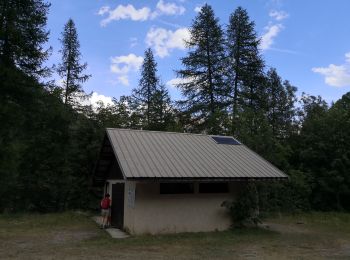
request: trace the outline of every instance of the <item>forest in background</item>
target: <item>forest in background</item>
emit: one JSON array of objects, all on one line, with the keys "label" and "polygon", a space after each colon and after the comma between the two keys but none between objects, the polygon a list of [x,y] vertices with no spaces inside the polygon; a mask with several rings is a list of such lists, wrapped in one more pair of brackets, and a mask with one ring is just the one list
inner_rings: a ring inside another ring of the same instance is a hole
[{"label": "forest in background", "polygon": [[[244,8],[240,7],[233,11],[226,25],[221,25],[211,6],[205,5],[193,20],[190,29],[190,38],[186,44],[188,53],[181,59],[183,67],[175,72],[183,81],[177,86],[182,94],[182,100],[173,102],[157,71],[157,65],[151,49],[146,50],[138,84],[129,96],[122,96],[111,105],[99,104],[97,108],[84,104],[89,95],[83,91],[83,85],[92,75],[84,74],[87,64],[82,62],[78,34],[73,19],[69,20],[62,29],[61,40],[61,62],[51,69],[44,66],[51,50],[43,48],[49,37],[46,22],[50,4],[40,0],[0,0],[0,212],[23,211],[51,212],[72,209],[87,209],[96,207],[97,196],[92,181],[93,170],[106,127],[215,134],[233,136],[288,174],[291,179],[287,182],[271,182],[258,185],[260,208],[265,211],[350,210],[350,92],[334,103],[328,104],[319,96],[312,96],[304,93],[300,99],[296,95],[297,88],[287,80],[281,78],[275,68],[268,69],[259,49],[259,38],[256,33],[254,23]],[[54,70],[60,77],[63,85],[58,85],[50,78]]]}]

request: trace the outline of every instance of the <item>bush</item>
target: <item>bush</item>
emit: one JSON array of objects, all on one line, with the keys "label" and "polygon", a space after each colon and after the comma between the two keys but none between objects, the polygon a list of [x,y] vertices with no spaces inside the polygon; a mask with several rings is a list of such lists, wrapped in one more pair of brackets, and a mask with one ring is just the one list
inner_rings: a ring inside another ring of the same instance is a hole
[{"label": "bush", "polygon": [[224,201],[221,206],[227,208],[231,217],[232,221],[232,226],[241,228],[247,225],[252,224],[256,225],[259,223],[261,223],[259,211],[259,196],[256,187],[254,183],[248,183],[245,187],[239,194],[235,201]]},{"label": "bush", "polygon": [[290,177],[288,181],[269,182],[264,182],[259,184],[258,188],[259,198],[259,208],[261,214],[268,214],[272,212],[283,212],[294,213],[306,211],[310,210],[310,206],[309,199],[311,191],[307,178],[306,174],[300,171],[292,170],[288,172],[289,177]]}]

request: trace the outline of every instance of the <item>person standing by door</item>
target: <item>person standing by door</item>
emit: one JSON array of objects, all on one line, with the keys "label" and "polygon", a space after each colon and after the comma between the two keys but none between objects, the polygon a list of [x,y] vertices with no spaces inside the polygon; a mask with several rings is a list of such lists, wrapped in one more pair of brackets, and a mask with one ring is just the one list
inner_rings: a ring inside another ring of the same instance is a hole
[{"label": "person standing by door", "polygon": [[104,228],[108,226],[108,220],[110,213],[110,208],[111,204],[110,195],[107,193],[106,193],[104,198],[102,199],[100,203],[101,209],[101,228]]}]

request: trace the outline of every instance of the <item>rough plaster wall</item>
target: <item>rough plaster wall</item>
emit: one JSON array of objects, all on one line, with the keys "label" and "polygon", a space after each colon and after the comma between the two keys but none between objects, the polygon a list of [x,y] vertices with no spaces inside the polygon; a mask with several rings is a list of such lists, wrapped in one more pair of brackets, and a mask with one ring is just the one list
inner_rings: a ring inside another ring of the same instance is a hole
[{"label": "rough plaster wall", "polygon": [[[226,210],[219,205],[225,200],[232,200],[237,193],[241,185],[237,183],[230,183],[230,193],[222,194],[190,194],[159,194],[159,183],[145,182],[138,182],[136,185],[136,195],[134,208],[129,208],[127,202],[125,204],[124,225],[127,230],[134,234],[142,234],[147,233],[151,234],[160,233],[193,232],[205,231],[224,230],[230,226],[231,222]],[[127,189],[128,182],[126,182],[126,192],[125,197],[127,201]]]}]

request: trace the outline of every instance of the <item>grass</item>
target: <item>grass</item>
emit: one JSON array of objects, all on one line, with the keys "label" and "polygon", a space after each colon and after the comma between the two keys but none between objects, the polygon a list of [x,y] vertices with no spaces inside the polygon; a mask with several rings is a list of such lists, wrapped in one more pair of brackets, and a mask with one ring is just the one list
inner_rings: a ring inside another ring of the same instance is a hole
[{"label": "grass", "polygon": [[53,214],[34,214],[0,215],[0,259],[139,259],[249,259],[253,258],[262,259],[350,259],[350,214],[340,213],[307,213],[296,215],[275,216],[268,219],[262,227],[219,232],[197,233],[188,233],[152,236],[148,235],[132,237],[119,240],[111,239],[105,231],[99,229],[88,214],[69,212]]}]

